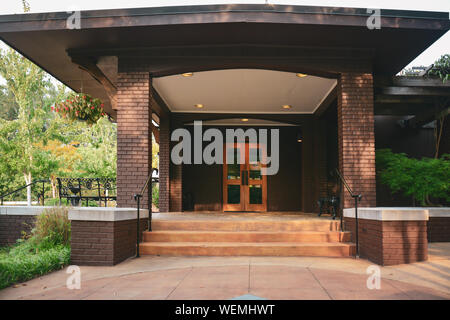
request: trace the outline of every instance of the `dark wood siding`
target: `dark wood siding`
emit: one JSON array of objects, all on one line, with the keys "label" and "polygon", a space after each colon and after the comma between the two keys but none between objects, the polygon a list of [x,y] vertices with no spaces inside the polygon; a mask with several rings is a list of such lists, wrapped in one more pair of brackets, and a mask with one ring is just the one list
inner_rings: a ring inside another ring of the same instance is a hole
[{"label": "dark wood siding", "polygon": [[[280,166],[279,171],[276,175],[268,176],[268,211],[288,211],[301,210],[301,144],[296,141],[297,135],[298,127],[280,127]],[[194,204],[195,211],[218,211],[222,210],[222,165],[192,165],[183,165],[183,195],[191,194]],[[218,128],[224,131],[225,128]]]}]

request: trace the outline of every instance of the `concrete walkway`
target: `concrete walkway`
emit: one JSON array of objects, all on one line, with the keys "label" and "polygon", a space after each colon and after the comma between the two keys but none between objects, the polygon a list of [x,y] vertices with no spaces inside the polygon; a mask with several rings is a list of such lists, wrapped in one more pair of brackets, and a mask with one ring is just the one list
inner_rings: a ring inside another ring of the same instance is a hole
[{"label": "concrete walkway", "polygon": [[67,273],[65,269],[0,291],[0,299],[230,299],[248,294],[265,299],[450,299],[450,243],[430,244],[430,259],[426,262],[388,267],[381,267],[381,290],[369,290],[366,284],[368,276],[365,271],[372,264],[367,260],[350,258],[286,257],[159,257],[145,256],[138,259],[130,259],[114,267],[81,267],[81,290],[70,290],[66,288]]}]

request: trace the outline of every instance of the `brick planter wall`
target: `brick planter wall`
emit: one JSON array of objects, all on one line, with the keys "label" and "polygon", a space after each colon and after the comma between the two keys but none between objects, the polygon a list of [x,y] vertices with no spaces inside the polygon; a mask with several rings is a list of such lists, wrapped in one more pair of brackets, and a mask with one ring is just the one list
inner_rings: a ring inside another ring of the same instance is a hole
[{"label": "brick planter wall", "polygon": [[29,233],[34,225],[36,218],[35,216],[25,215],[0,215],[0,246],[4,246],[14,244],[18,239],[22,238],[23,232]]},{"label": "brick planter wall", "polygon": [[450,242],[450,208],[441,207],[443,208],[427,208],[429,212],[429,218],[427,226],[428,242]]},{"label": "brick planter wall", "polygon": [[[69,218],[71,221],[72,234],[71,235],[71,264],[80,265],[111,266],[123,261],[128,258],[135,256],[136,252],[136,209],[128,208],[97,208],[97,210],[90,208],[78,208],[69,211]],[[148,225],[148,210],[142,210],[140,222],[140,238],[142,241],[142,234]]]},{"label": "brick planter wall", "polygon": [[450,218],[444,217],[430,217],[428,223],[427,229],[428,235],[428,241],[431,242],[450,242]]},{"label": "brick planter wall", "polygon": [[14,244],[18,239],[22,238],[23,232],[29,233],[34,226],[36,218],[45,208],[49,208],[51,207],[35,206],[30,207],[26,206],[0,206],[0,246],[4,246]]},{"label": "brick planter wall", "polygon": [[[411,263],[421,261],[426,261],[428,257],[427,226],[426,221],[380,221],[363,219],[359,219],[359,243],[360,257],[364,258],[383,266]],[[355,241],[355,218],[344,218],[345,225],[345,229],[352,232],[352,241]]]},{"label": "brick planter wall", "polygon": [[[360,257],[365,258],[377,264],[385,266],[424,261],[428,260],[427,222],[428,218],[428,210],[404,209],[402,213],[400,209],[390,211],[382,208],[362,208],[358,213],[359,249]],[[344,227],[346,231],[352,232],[352,241],[355,242],[355,222],[354,215],[350,214],[350,210],[355,211],[347,208],[344,212]]]},{"label": "brick planter wall", "polygon": [[[132,220],[118,221],[79,221],[75,220],[71,221],[72,234],[71,243],[71,264],[80,265],[87,265],[112,266],[136,254],[136,219]],[[141,219],[140,226],[142,239],[142,233],[147,227],[148,219]]]}]

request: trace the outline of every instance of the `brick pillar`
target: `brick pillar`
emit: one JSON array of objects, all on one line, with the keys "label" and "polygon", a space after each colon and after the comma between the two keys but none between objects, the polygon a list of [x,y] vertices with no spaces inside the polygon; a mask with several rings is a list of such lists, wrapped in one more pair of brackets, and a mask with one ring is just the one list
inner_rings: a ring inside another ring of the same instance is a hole
[{"label": "brick pillar", "polygon": [[[151,105],[150,78],[148,72],[120,72],[118,75],[117,88],[117,100],[118,104],[117,117],[117,202],[117,207],[135,207],[136,205],[133,195],[139,192],[144,185],[151,169],[152,148],[151,129]],[[148,192],[145,192],[142,203],[142,208],[148,208]]]},{"label": "brick pillar", "polygon": [[170,208],[169,204],[170,200],[169,194],[170,192],[170,171],[169,173],[170,165],[170,116],[162,116],[160,119],[160,133],[159,156],[159,212],[169,212]]},{"label": "brick pillar", "polygon": [[[338,137],[339,159],[339,167],[342,174],[347,181],[349,185],[355,193],[361,193],[363,196],[360,206],[365,207],[376,207],[375,155],[374,118],[373,78],[372,74],[354,73],[345,73],[340,76],[338,87]],[[354,207],[354,202],[347,191],[343,188],[341,196],[343,200],[343,208],[347,208]]]},{"label": "brick pillar", "polygon": [[[182,165],[175,165],[170,160],[170,200],[169,198],[170,206],[170,212],[178,212],[182,211]],[[171,132],[182,125],[178,124],[174,124],[172,121],[171,126]],[[170,142],[171,148],[179,142]]]}]

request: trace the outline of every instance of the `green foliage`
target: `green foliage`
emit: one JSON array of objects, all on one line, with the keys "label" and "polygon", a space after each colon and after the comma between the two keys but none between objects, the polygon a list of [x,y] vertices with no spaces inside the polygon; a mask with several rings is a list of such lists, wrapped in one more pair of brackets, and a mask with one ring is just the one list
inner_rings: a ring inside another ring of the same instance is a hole
[{"label": "green foliage", "polygon": [[61,269],[70,262],[70,222],[67,216],[67,208],[54,208],[47,209],[37,217],[35,228],[32,229],[31,234],[18,241],[16,245],[4,248],[0,250],[0,289],[15,283],[29,280],[37,276],[43,275],[51,271]]},{"label": "green foliage", "polygon": [[156,141],[152,133],[152,168],[156,168],[159,169],[159,145]]},{"label": "green foliage", "polygon": [[7,90],[7,86],[0,85],[0,118],[2,118],[6,120],[12,120],[17,119],[19,108],[17,104],[11,91]]},{"label": "green foliage", "polygon": [[441,58],[434,63],[432,68],[429,70],[428,74],[431,75],[436,75],[440,77],[444,83],[449,79],[450,75],[450,54],[446,54],[442,56],[441,57]]},{"label": "green foliage", "polygon": [[[52,123],[49,105],[52,101],[48,94],[51,87],[50,77],[41,69],[11,49],[5,52],[0,50],[0,74],[6,81],[5,89],[7,97],[13,97],[18,109],[17,118],[9,121],[0,118],[0,154],[4,163],[1,167],[2,173],[1,178],[5,179],[5,175],[14,176],[19,175],[26,180],[24,184],[29,184],[34,176],[42,177],[55,168],[56,163],[49,153],[41,149],[39,145],[44,145],[51,139],[56,139],[60,136],[56,121]],[[0,181],[0,185],[5,185],[5,181]]]},{"label": "green foliage", "polygon": [[[57,113],[51,111],[51,106],[59,101],[67,101],[71,97],[80,96],[75,93],[70,93],[64,85],[53,85],[49,76],[41,69],[11,49],[7,51],[0,51],[0,76],[6,80],[6,85],[0,87],[0,159],[0,194],[16,189],[37,179],[52,179],[52,184],[48,189],[46,194],[56,196],[56,182],[55,177],[89,177],[116,178],[116,138],[117,132],[116,125],[112,123],[104,116],[91,126],[84,121],[69,121]],[[26,189],[10,199],[21,200],[26,196]],[[42,191],[36,187],[29,192],[36,194]],[[102,109],[101,103],[96,110]],[[99,113],[96,117],[103,114]]]},{"label": "green foliage", "polygon": [[46,274],[54,270],[60,269],[69,264],[70,260],[70,247],[68,246],[59,245],[43,250],[38,250],[30,243],[26,241],[11,247],[0,250],[0,289],[7,287],[15,283],[29,280]]},{"label": "green foliage", "polygon": [[443,199],[448,202],[450,199],[450,155],[443,155],[440,159],[428,158],[417,159],[409,158],[406,154],[400,153],[394,153],[389,149],[381,149],[376,151],[376,160],[377,172],[382,183],[388,185],[393,192],[401,192],[407,196],[411,196],[423,206],[430,205],[430,197]]},{"label": "green foliage", "polygon": [[31,230],[31,235],[28,241],[32,242],[37,247],[41,249],[46,248],[50,248],[57,245],[69,245],[70,240],[71,226],[68,216],[68,211],[67,207],[46,208],[36,219],[35,227]]},{"label": "green foliage", "polygon": [[159,207],[159,184],[154,183],[152,187],[152,202],[158,209]]},{"label": "green foliage", "polygon": [[81,158],[75,165],[76,170],[75,174],[80,177],[91,177],[112,178],[116,178],[117,167],[116,163],[117,157],[117,125],[111,122],[105,117],[103,117],[95,124],[89,127],[84,128],[81,135],[78,137],[80,142],[78,149]]},{"label": "green foliage", "polygon": [[60,113],[63,117],[72,121],[77,120],[81,120],[86,121],[89,125],[96,123],[99,119],[105,115],[102,102],[98,98],[93,98],[89,95],[85,93],[78,93],[72,92],[66,98],[52,106],[51,109],[55,112]]}]

